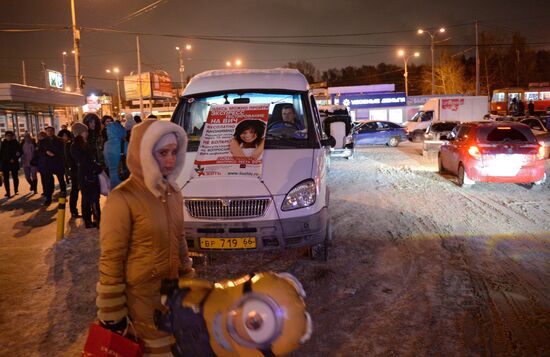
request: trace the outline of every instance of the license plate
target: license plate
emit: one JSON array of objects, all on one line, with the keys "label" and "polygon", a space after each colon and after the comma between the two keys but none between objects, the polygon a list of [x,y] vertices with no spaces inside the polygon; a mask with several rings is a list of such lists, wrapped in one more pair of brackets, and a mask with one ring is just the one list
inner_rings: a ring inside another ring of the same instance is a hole
[{"label": "license plate", "polygon": [[219,238],[201,237],[200,240],[200,248],[203,249],[256,249],[256,238],[254,237],[223,238]]}]

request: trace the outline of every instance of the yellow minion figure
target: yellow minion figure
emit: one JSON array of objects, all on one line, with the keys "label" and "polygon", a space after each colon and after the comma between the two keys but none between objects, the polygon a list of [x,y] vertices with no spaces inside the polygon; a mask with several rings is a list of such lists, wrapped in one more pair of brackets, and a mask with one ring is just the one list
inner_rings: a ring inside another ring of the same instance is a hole
[{"label": "yellow minion figure", "polygon": [[176,288],[169,289],[165,302],[168,311],[164,313],[158,311],[154,319],[159,329],[172,333],[177,341],[171,352],[176,356],[260,357],[265,356],[282,356],[298,348],[309,339],[312,331],[311,319],[305,308],[304,298],[305,293],[299,281],[292,274],[284,273],[263,272],[249,274],[237,279],[213,283],[203,280],[179,280]]}]

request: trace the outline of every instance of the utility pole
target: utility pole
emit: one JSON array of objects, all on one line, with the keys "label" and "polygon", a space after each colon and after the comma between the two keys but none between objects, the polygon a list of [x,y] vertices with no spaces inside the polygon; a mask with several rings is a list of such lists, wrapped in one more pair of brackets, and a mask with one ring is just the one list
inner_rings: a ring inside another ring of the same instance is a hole
[{"label": "utility pole", "polygon": [[120,113],[122,113],[122,106],[121,93],[120,91],[119,78],[117,74],[116,81],[117,88],[118,100],[119,108],[118,113],[120,118]]},{"label": "utility pole", "polygon": [[25,62],[26,61],[22,60],[22,73],[23,85],[27,85],[26,77],[26,73]]},{"label": "utility pole", "polygon": [[143,120],[144,113],[143,110],[143,96],[142,87],[141,70],[140,49],[140,45],[139,36],[136,36],[137,57],[138,73],[138,82],[139,90],[140,110],[140,115]]},{"label": "utility pole", "polygon": [[66,90],[67,84],[66,86],[67,81],[66,72],[66,58],[67,52],[65,51],[62,52],[63,68],[63,90]]},{"label": "utility pole", "polygon": [[183,59],[182,50],[180,47],[176,47],[177,53],[178,51],[179,63],[179,71],[181,88],[181,92],[183,95],[183,93],[184,85],[183,87],[184,81],[184,77],[183,79],[184,73],[184,68],[185,70]]},{"label": "utility pole", "polygon": [[519,77],[520,65],[519,67],[520,61],[520,53],[519,49],[516,49],[517,64],[516,67],[517,68],[516,73],[516,86],[519,87]]},{"label": "utility pole", "polygon": [[[74,0],[71,0],[72,27],[73,33],[73,44],[75,64],[75,77],[76,85],[75,89],[77,93],[81,94],[80,71],[80,53],[79,49],[80,37],[80,31],[76,27],[76,22],[75,7]],[[80,109],[79,112],[80,114]]]},{"label": "utility pole", "polygon": [[476,96],[480,96],[480,67],[479,48],[478,27],[478,21],[476,18],[475,25],[476,45]]},{"label": "utility pole", "polygon": [[435,81],[434,62],[434,36],[430,34],[431,38],[431,95],[433,96],[435,93]]}]

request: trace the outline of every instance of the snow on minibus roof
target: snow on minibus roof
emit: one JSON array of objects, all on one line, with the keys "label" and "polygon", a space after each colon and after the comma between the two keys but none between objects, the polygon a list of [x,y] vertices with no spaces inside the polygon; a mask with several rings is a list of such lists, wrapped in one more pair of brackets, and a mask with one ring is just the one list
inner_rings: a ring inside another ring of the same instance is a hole
[{"label": "snow on minibus roof", "polygon": [[285,89],[297,91],[307,91],[309,87],[307,80],[297,69],[276,68],[274,69],[245,69],[213,70],[204,72],[194,76],[184,90],[184,95],[222,91],[244,89]]}]

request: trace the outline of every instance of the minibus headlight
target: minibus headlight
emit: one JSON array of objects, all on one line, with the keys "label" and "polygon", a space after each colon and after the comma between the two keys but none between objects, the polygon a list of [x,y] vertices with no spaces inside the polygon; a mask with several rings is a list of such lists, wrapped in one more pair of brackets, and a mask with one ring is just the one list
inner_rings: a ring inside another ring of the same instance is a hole
[{"label": "minibus headlight", "polygon": [[316,200],[316,187],[315,183],[312,179],[308,179],[299,183],[291,189],[285,197],[281,209],[284,211],[292,210],[306,207],[310,206],[314,204]]}]

